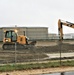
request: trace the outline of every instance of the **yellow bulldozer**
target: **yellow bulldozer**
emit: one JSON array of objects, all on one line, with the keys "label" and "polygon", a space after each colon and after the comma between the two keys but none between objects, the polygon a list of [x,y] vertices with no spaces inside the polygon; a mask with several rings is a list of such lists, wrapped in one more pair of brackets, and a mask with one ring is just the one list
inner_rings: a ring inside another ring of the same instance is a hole
[{"label": "yellow bulldozer", "polygon": [[35,45],[36,43],[36,41],[31,41],[29,44],[27,37],[23,35],[18,35],[18,31],[16,30],[5,30],[7,31],[3,31],[5,32],[5,36],[3,40],[3,44],[2,48],[5,50],[15,49],[15,45],[17,49],[24,49]]}]

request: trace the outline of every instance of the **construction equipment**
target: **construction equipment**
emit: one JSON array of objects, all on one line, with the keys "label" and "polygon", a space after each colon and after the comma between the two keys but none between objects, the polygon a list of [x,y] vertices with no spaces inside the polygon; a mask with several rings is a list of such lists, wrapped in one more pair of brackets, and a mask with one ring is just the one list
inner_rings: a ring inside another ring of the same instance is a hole
[{"label": "construction equipment", "polygon": [[58,21],[58,31],[60,40],[63,40],[63,26],[62,25],[68,26],[69,27],[74,28],[74,23],[68,22],[69,21],[64,21],[60,19]]},{"label": "construction equipment", "polygon": [[28,43],[28,40],[26,36],[22,35],[18,35],[18,31],[16,29],[14,30],[9,30],[5,31],[5,38],[3,39],[3,43],[4,43],[2,47],[5,51],[6,50],[15,49],[15,45],[17,49],[24,49],[35,45],[36,43],[36,41],[31,41],[33,42]]}]

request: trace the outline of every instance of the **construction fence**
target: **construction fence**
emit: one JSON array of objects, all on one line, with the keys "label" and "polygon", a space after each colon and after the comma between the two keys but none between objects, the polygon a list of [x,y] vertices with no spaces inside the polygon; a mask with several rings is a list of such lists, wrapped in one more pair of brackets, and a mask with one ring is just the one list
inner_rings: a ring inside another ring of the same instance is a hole
[{"label": "construction fence", "polygon": [[[34,46],[31,48],[26,48],[21,50],[16,48],[16,47],[15,45],[15,49],[7,50],[3,50],[2,48],[2,44],[1,42],[0,49],[0,64],[8,64],[21,63],[19,64],[24,63],[33,63],[37,62],[35,63],[43,62],[47,62],[54,61],[58,60],[60,62],[64,60],[66,60],[67,61],[72,59],[73,61],[74,57],[74,43],[73,45],[74,41],[73,40],[71,41],[66,41],[62,43],[61,43],[57,41],[42,41],[38,42],[40,41],[36,42],[39,44],[35,46]],[[43,44],[45,45],[40,45]]]}]

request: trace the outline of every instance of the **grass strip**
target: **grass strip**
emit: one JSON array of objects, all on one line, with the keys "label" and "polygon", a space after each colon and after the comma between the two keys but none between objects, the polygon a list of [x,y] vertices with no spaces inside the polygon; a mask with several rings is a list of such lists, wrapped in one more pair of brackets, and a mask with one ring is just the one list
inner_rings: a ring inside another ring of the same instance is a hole
[{"label": "grass strip", "polygon": [[12,71],[17,70],[26,70],[37,69],[50,68],[58,67],[63,66],[72,66],[73,68],[74,64],[74,61],[62,61],[62,62],[61,66],[59,62],[54,62],[42,63],[38,63],[24,64],[18,64],[14,65],[16,64],[8,65],[4,65],[0,66],[0,72]]}]

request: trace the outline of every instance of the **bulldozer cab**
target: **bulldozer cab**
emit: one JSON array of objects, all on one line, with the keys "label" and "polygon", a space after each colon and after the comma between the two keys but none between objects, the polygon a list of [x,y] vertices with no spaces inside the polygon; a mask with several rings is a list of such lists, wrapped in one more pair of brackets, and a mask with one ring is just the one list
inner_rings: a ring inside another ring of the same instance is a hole
[{"label": "bulldozer cab", "polygon": [[9,30],[5,32],[5,37],[3,42],[6,43],[12,43],[16,42],[20,44],[28,44],[26,36],[22,35],[17,35],[17,31],[15,30]]},{"label": "bulldozer cab", "polygon": [[16,42],[17,40],[17,33],[13,30],[8,30],[10,31],[6,31],[5,34],[5,38],[6,40],[5,41],[9,42],[7,39],[8,39],[12,40],[10,42]]}]

